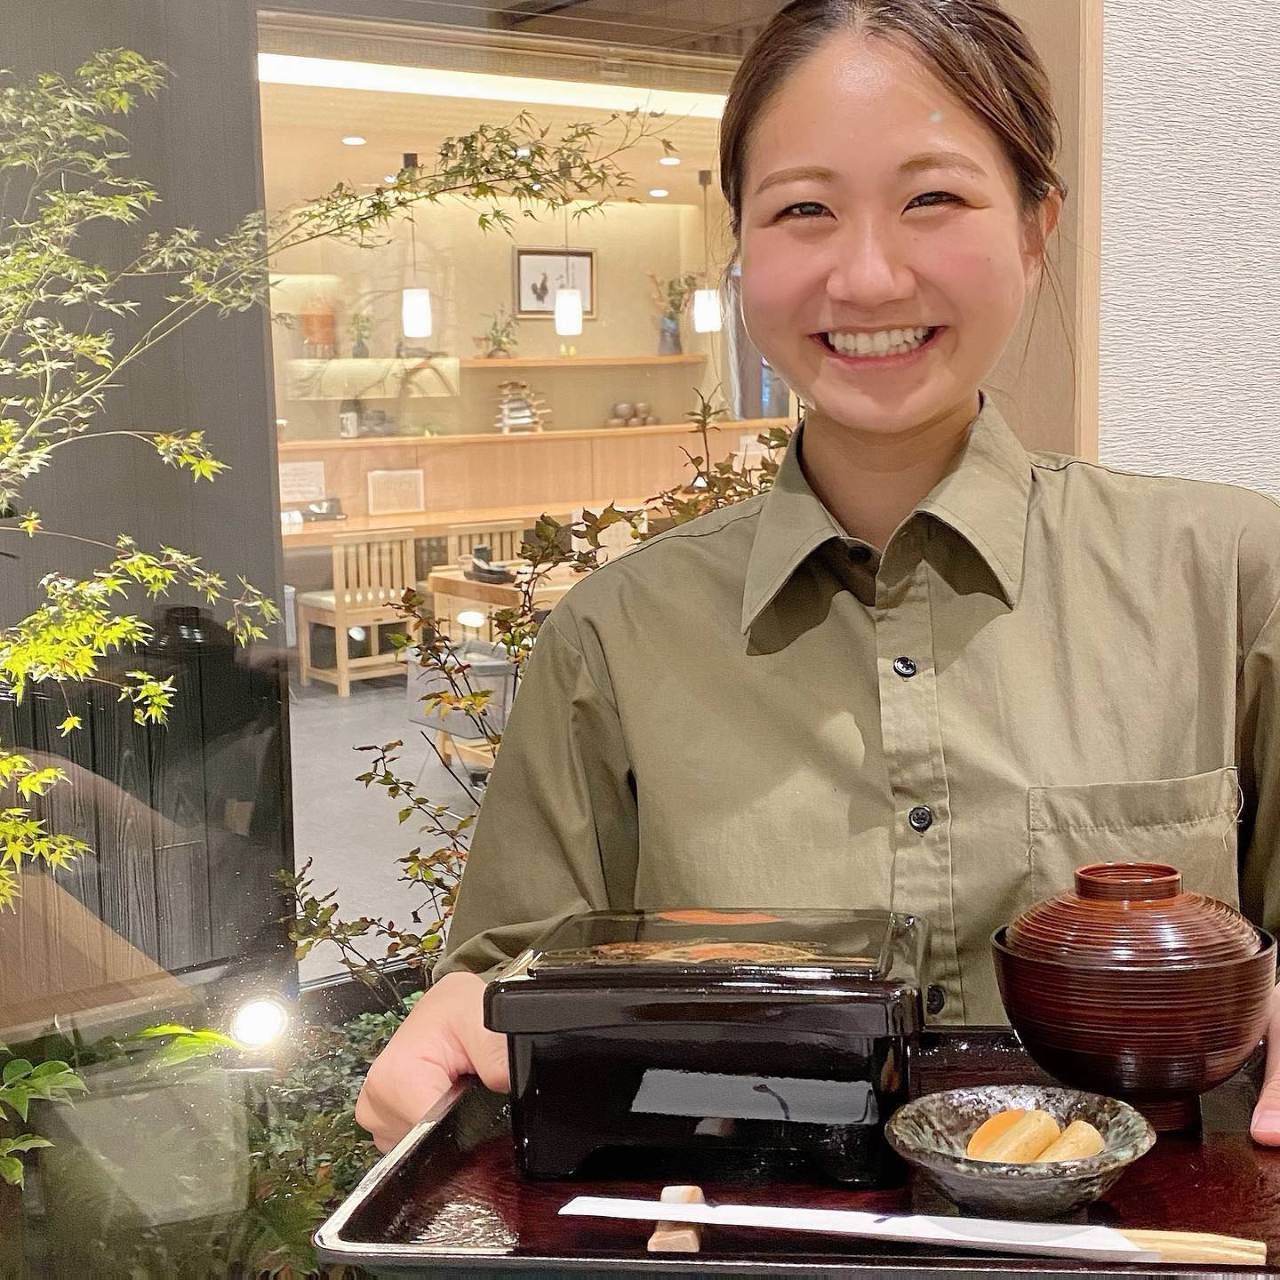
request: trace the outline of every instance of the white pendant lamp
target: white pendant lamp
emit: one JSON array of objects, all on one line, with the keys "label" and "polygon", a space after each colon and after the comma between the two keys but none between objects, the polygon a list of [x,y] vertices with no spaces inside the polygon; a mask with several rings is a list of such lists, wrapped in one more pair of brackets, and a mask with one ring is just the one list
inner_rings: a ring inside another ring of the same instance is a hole
[{"label": "white pendant lamp", "polygon": [[424,287],[407,287],[402,290],[402,330],[404,337],[414,339],[428,338],[432,336],[432,317],[430,291]]},{"label": "white pendant lamp", "polygon": [[[693,301],[693,327],[695,332],[704,333],[720,332],[722,328],[722,317],[719,290],[711,288],[703,288],[695,291]],[[709,223],[707,207],[707,197],[711,176],[711,170],[699,170],[699,180],[703,193],[704,271],[704,276],[709,272]]]},{"label": "white pendant lamp", "polygon": [[583,311],[581,291],[575,288],[561,288],[556,291],[554,305],[554,322],[556,334],[562,336],[580,335],[583,330]]},{"label": "white pendant lamp", "polygon": [[694,292],[693,305],[693,329],[699,333],[720,332],[722,327],[722,320],[719,295],[718,291],[713,289],[699,289]]},{"label": "white pendant lamp", "polygon": [[[571,336],[580,335],[583,330],[583,303],[581,291],[576,288],[563,287],[557,289],[554,298],[554,325],[556,334],[560,336]],[[568,215],[566,207],[565,220],[565,281],[569,281],[568,234]]]},{"label": "white pendant lamp", "polygon": [[[430,291],[418,283],[416,259],[416,236],[413,215],[410,209],[411,261],[410,280],[408,285],[402,289],[402,332],[404,337],[410,339],[431,338],[433,329]],[[417,153],[404,153],[404,169],[417,169]]]}]

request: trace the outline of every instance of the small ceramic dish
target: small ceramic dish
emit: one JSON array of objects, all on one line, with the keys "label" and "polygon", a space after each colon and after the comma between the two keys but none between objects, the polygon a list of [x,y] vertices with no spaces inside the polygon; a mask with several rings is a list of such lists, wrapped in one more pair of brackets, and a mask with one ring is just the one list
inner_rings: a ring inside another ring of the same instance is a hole
[{"label": "small ceramic dish", "polygon": [[[1128,1166],[1148,1151],[1156,1140],[1153,1128],[1134,1107],[1110,1097],[1061,1088],[1035,1085],[991,1085],[962,1088],[923,1096],[904,1105],[890,1119],[884,1132],[894,1150],[961,1208],[986,1217],[1040,1219],[1067,1216],[1104,1195]],[[1022,1164],[991,1162],[968,1158],[964,1153],[968,1141],[980,1124],[997,1112],[1011,1108],[1038,1109],[1048,1112],[1064,1129],[1070,1121],[1083,1118],[1099,1130],[1107,1145],[1101,1154],[1086,1159]]]}]

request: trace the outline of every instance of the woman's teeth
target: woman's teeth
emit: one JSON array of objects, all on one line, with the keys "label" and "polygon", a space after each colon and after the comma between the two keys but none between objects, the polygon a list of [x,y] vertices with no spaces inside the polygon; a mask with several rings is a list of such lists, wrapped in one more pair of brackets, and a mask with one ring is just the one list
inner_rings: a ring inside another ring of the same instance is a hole
[{"label": "woman's teeth", "polygon": [[901,354],[911,351],[922,345],[933,332],[928,326],[905,329],[893,329],[874,332],[827,332],[824,336],[827,344],[838,353],[849,356],[877,356]]}]

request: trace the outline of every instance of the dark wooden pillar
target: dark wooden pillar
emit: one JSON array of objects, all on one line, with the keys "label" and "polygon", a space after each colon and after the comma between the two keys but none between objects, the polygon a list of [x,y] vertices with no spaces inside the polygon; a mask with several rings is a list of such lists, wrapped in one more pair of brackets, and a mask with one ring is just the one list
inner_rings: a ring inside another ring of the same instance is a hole
[{"label": "dark wooden pillar", "polygon": [[[292,864],[282,635],[247,652],[228,649],[210,619],[171,618],[149,660],[178,672],[180,689],[168,727],[140,730],[109,697],[92,696],[84,734],[64,741],[50,731],[38,702],[16,717],[0,715],[0,727],[28,725],[30,746],[73,756],[82,785],[79,795],[62,790],[51,817],[93,842],[97,853],[60,881],[111,928],[169,970],[214,973],[229,965],[252,971],[268,964],[293,972],[281,924],[284,904],[272,873]],[[205,431],[212,450],[232,468],[210,486],[167,468],[147,446],[116,438],[69,447],[27,491],[27,505],[41,511],[46,526],[109,542],[127,531],[146,549],[169,544],[198,555],[232,584],[241,574],[279,602],[281,575],[275,483],[274,411],[267,316],[256,311],[223,319],[203,315],[126,373],[109,403],[107,427]],[[222,235],[263,203],[256,66],[256,15],[253,0],[0,0],[0,63],[21,79],[44,69],[68,74],[93,51],[125,46],[168,65],[169,82],[157,101],[146,101],[120,124],[129,137],[130,169],[151,181],[163,197],[149,222],[156,227],[195,226],[208,236]],[[57,539],[9,540],[1,548],[17,555],[0,561],[0,620],[10,624],[37,599],[36,583],[48,572],[90,573],[102,555]],[[130,233],[103,229],[90,242],[107,261],[136,242]]]}]

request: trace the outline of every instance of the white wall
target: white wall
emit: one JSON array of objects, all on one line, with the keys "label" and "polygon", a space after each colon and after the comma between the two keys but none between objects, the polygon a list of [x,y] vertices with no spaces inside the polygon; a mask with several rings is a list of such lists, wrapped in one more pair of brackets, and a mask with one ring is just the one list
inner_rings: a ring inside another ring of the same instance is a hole
[{"label": "white wall", "polygon": [[1280,498],[1280,90],[1280,5],[1273,0],[1218,0],[1212,5],[1184,0],[1105,0],[1100,456],[1104,462],[1129,469],[1242,483]]}]

